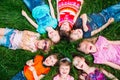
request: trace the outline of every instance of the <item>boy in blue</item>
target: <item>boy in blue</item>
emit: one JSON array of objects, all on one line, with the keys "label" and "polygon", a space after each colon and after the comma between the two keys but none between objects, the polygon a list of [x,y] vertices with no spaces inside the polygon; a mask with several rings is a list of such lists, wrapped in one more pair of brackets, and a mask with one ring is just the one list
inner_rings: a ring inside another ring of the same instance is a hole
[{"label": "boy in blue", "polygon": [[108,26],[113,22],[115,21],[116,22],[120,21],[120,3],[117,4],[112,6],[105,9],[104,9],[99,13],[98,14],[94,13],[90,15],[84,14],[81,15],[80,18],[78,18],[74,26],[74,28],[71,32],[70,37],[71,41],[73,41],[83,38],[88,38],[96,34],[104,29]]},{"label": "boy in blue", "polygon": [[[34,26],[37,30],[37,32],[41,33],[39,34],[43,34],[47,32],[48,32],[48,37],[55,43],[59,42],[60,38],[58,31],[54,30],[57,26],[57,19],[55,17],[54,11],[53,7],[51,3],[51,0],[48,0],[49,6],[45,4],[44,0],[23,0],[26,5],[28,8],[32,13],[33,18],[36,20],[36,23],[30,18],[24,10],[22,10],[22,15]],[[50,10],[49,8],[50,5]]]}]

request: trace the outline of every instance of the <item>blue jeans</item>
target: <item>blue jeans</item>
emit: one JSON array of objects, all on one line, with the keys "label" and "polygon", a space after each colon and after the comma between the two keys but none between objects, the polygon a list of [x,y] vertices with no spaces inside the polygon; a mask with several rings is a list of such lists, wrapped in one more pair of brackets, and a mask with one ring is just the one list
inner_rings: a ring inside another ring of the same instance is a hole
[{"label": "blue jeans", "polygon": [[23,0],[23,1],[29,10],[32,11],[34,7],[35,8],[37,6],[45,4],[44,0]]},{"label": "blue jeans", "polygon": [[116,22],[119,21],[120,21],[120,1],[118,4],[114,5],[102,10],[101,13],[101,14],[105,15],[104,16],[107,20],[112,17],[112,19],[113,17]]},{"label": "blue jeans", "polygon": [[24,76],[23,71],[22,71],[18,73],[10,80],[26,80],[26,78]]}]

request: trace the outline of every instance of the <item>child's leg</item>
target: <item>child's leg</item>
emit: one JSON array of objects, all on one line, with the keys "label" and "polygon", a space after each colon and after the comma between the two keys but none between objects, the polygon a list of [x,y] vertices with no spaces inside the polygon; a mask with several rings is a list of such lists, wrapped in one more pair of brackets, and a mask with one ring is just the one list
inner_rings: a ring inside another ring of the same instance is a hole
[{"label": "child's leg", "polygon": [[26,78],[24,76],[23,71],[22,71],[18,73],[10,80],[26,80]]},{"label": "child's leg", "polygon": [[120,13],[120,3],[119,3],[115,5],[114,5],[102,10],[101,12],[103,15],[107,15],[105,17],[109,19],[111,17],[115,18],[115,22],[118,15],[119,16],[118,14],[117,16],[115,15]]},{"label": "child's leg", "polygon": [[2,45],[6,47],[9,47],[10,45],[10,38],[14,31],[14,29],[10,29],[6,28],[7,29],[2,28],[0,29],[5,31],[2,32],[1,30],[1,34],[3,34],[3,36],[1,36],[0,41],[0,45]]},{"label": "child's leg", "polygon": [[45,3],[44,0],[23,0],[23,1],[29,10],[32,11],[32,9],[36,7],[37,6],[41,5]]}]

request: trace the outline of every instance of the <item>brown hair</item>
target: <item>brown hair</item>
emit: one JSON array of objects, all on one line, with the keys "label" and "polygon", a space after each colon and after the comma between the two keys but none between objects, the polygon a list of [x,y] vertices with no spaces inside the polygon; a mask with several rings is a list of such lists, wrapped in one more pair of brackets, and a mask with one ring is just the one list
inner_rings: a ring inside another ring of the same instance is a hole
[{"label": "brown hair", "polygon": [[70,32],[71,31],[68,31],[60,30],[59,35],[60,33],[60,36],[64,38],[68,38],[69,40]]}]

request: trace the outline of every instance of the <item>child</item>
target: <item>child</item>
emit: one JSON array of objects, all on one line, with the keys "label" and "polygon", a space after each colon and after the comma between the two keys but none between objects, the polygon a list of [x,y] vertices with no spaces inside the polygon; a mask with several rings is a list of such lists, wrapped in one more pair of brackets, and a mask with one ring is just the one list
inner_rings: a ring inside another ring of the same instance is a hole
[{"label": "child", "polygon": [[43,60],[43,56],[37,55],[35,56],[34,60],[32,59],[33,60],[29,60],[27,61],[25,67],[24,65],[24,70],[15,75],[12,79],[13,80],[39,80],[43,78],[50,70],[50,66],[54,66],[58,60],[57,57],[57,55],[55,54],[51,54],[53,55],[49,55],[45,60]]},{"label": "child", "polygon": [[107,40],[105,37],[101,36],[97,37],[99,38],[93,38],[86,40],[82,41],[79,45],[78,50],[83,52],[87,54],[91,53],[93,55],[94,59],[94,63],[100,64],[104,64],[109,65],[109,66],[114,68],[120,70],[120,41],[113,41]]},{"label": "child", "polygon": [[69,58],[64,58],[60,60],[59,67],[59,74],[58,74],[52,79],[55,80],[74,80],[74,78],[73,77],[69,75],[70,70],[71,62]]},{"label": "child", "polygon": [[[87,63],[86,63],[84,58],[79,56],[75,56],[73,59],[73,64],[78,70],[82,70],[86,73],[84,73],[78,77],[82,79],[80,80],[106,80],[105,76],[106,74],[107,77],[113,80],[118,80],[115,76],[110,73],[109,73],[103,69],[99,70],[98,68],[88,66]],[[104,74],[105,74],[105,75],[104,75]]]},{"label": "child", "polygon": [[48,37],[55,43],[59,42],[60,41],[60,37],[58,31],[54,30],[57,26],[57,21],[55,17],[54,10],[51,3],[51,0],[48,0],[50,7],[50,11],[48,5],[47,6],[44,2],[44,0],[23,0],[26,5],[32,13],[33,18],[36,20],[37,24],[30,18],[24,10],[22,10],[22,15],[35,27],[40,34],[42,34],[46,33],[47,30],[48,33]]},{"label": "child", "polygon": [[46,39],[39,40],[40,34],[39,33],[35,33],[31,31],[26,30],[22,31],[12,29],[4,28],[0,28],[0,45],[2,45],[9,48],[14,50],[18,49],[22,49],[32,51],[30,52],[35,52],[39,49],[40,49],[46,52],[50,50],[50,45],[51,47],[52,43],[50,40],[44,40]]},{"label": "child", "polygon": [[112,6],[105,9],[104,9],[99,13],[98,14],[94,13],[90,15],[84,14],[80,16],[81,17],[77,19],[75,24],[74,27],[74,28],[71,32],[70,37],[71,41],[75,41],[82,38],[88,38],[96,34],[104,29],[113,22],[115,21],[116,22],[120,21],[120,3],[117,4]]},{"label": "child", "polygon": [[83,2],[83,0],[57,0],[57,12],[59,24],[60,30],[60,35],[63,36],[68,37],[69,35],[70,30],[73,28],[73,24],[74,24],[81,10]]}]

